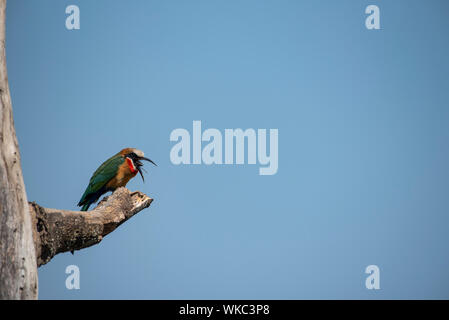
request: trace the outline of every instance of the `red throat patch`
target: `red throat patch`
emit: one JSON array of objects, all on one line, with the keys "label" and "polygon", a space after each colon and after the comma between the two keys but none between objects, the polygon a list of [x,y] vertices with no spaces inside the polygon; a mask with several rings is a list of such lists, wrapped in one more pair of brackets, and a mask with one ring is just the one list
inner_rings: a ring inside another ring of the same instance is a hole
[{"label": "red throat patch", "polygon": [[126,161],[130,170],[132,173],[136,173],[137,171],[137,170],[134,165],[131,159],[127,157],[126,156]]}]

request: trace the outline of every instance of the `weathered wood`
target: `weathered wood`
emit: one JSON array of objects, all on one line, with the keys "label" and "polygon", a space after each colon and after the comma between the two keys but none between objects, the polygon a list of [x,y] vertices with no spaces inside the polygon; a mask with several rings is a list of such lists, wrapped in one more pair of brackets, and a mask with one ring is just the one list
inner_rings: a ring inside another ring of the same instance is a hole
[{"label": "weathered wood", "polygon": [[150,206],[153,200],[141,192],[131,192],[125,188],[119,188],[110,196],[103,199],[95,209],[87,212],[81,211],[73,211],[44,208],[33,202],[29,203],[31,215],[35,226],[33,236],[36,247],[37,264],[40,266],[47,263],[58,253],[77,250],[91,246],[98,243],[108,234],[114,230],[120,225],[142,210]]},{"label": "weathered wood", "polygon": [[7,74],[5,50],[5,28],[6,0],[0,0],[0,299],[36,299],[38,294],[38,286],[36,261],[31,220],[22,174],[18,144],[15,132]]}]

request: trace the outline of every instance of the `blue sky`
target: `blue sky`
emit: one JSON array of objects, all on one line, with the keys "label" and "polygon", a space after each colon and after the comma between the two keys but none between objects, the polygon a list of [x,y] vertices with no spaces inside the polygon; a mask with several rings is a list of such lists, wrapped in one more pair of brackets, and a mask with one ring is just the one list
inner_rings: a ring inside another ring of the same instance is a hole
[{"label": "blue sky", "polygon": [[[97,245],[77,252],[60,254],[39,270],[39,298],[83,299],[409,299],[426,298],[445,299],[449,298],[449,234],[448,107],[449,91],[449,25],[447,1],[324,0],[320,1],[158,1],[16,0],[7,2],[7,60],[11,94],[28,199],[44,206],[74,210],[93,172],[103,161],[125,147],[137,147],[158,164],[156,168],[147,166],[147,180],[135,179],[127,185],[132,190],[140,190],[155,199],[151,207],[131,219]],[[203,128],[279,129],[279,169],[275,176],[259,176],[258,165],[173,165],[170,160],[170,133],[178,127],[192,131],[193,120],[201,120]],[[372,3],[380,6],[381,30],[365,29],[365,8]],[[81,30],[65,29],[66,6],[76,4],[81,10]],[[380,290],[365,289],[365,267],[374,264],[380,266]],[[66,266],[79,265],[81,276],[81,290],[66,290]]]}]

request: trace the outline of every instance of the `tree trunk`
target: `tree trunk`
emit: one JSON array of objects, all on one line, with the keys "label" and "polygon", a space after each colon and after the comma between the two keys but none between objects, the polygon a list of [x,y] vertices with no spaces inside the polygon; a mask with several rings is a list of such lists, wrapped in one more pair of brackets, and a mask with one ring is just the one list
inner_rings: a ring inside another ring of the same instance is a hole
[{"label": "tree trunk", "polygon": [[22,173],[17,139],[14,127],[11,102],[8,82],[5,49],[5,34],[6,0],[0,0],[0,299],[37,299],[38,290],[37,267],[31,220]]}]

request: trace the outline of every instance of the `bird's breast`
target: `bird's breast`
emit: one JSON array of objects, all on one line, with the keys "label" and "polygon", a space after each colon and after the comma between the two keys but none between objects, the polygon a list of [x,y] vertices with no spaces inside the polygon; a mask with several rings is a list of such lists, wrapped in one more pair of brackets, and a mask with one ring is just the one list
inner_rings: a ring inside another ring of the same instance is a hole
[{"label": "bird's breast", "polygon": [[[114,189],[121,187],[124,187],[128,183],[131,178],[135,177],[138,171],[135,167],[131,160],[127,158],[126,158],[123,164],[120,165],[117,172],[116,176],[108,182],[106,186],[109,188]],[[131,163],[127,162],[131,161]]]}]

